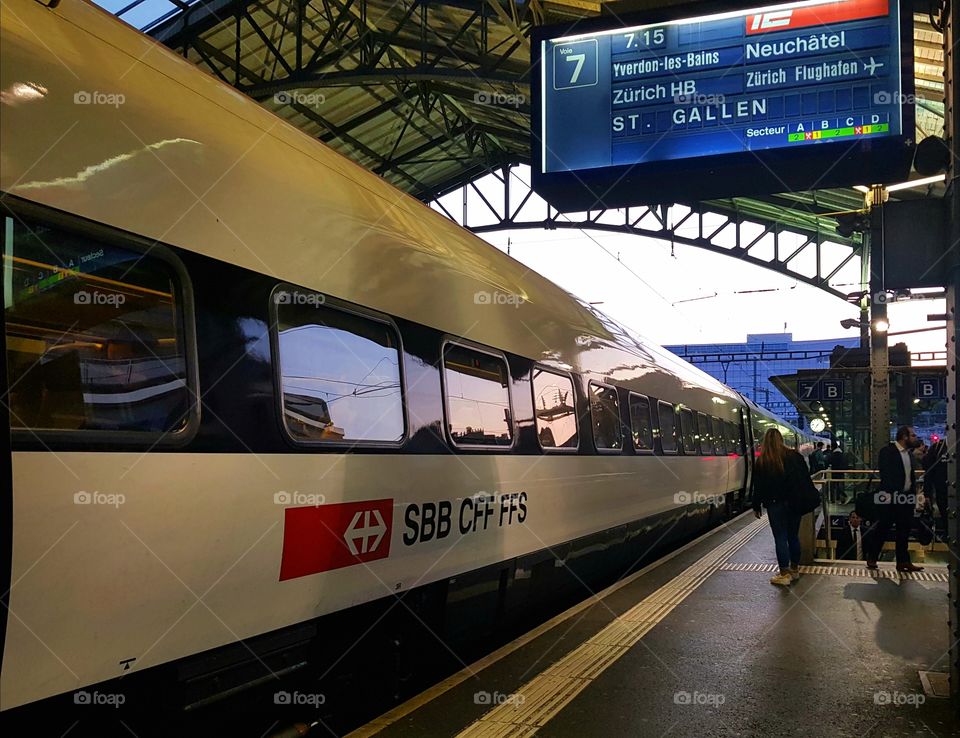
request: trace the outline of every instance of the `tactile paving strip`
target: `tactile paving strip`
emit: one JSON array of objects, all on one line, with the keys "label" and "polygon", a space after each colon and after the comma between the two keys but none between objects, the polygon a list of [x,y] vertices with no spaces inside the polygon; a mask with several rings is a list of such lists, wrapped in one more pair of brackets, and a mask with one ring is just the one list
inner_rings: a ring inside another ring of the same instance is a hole
[{"label": "tactile paving strip", "polygon": [[[865,567],[836,565],[814,565],[810,566],[799,566],[800,574],[810,574],[854,577],[900,579],[919,581],[948,582],[948,576],[946,571],[942,569],[935,569],[919,572],[899,572],[892,568],[881,568],[877,570],[872,570]],[[778,571],[777,565],[764,563],[752,563],[724,562],[717,568],[722,571],[738,571],[772,573]]]},{"label": "tactile paving strip", "polygon": [[471,738],[508,738],[532,736],[665,617],[713,573],[721,568],[728,559],[766,526],[766,522],[759,519],[713,550],[670,581],[613,621],[587,641],[570,652],[517,690],[510,701],[493,708],[458,735]]}]

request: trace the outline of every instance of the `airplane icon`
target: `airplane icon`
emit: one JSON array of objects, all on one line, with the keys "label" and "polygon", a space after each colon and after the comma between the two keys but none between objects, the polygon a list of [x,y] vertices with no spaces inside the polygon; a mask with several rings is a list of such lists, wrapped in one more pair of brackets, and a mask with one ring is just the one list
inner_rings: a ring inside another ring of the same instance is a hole
[{"label": "airplane icon", "polygon": [[869,71],[870,76],[874,76],[877,69],[885,65],[883,62],[876,62],[872,55],[869,63],[863,61],[864,69]]}]

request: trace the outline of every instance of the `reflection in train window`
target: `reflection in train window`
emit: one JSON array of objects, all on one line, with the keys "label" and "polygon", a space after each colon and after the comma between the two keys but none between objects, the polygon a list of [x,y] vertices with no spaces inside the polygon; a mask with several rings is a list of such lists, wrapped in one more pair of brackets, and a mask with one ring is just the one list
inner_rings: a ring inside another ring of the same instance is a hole
[{"label": "reflection in train window", "polygon": [[3,223],[3,277],[10,420],[11,427],[44,430],[176,432],[186,427],[192,407],[187,381],[185,347],[182,328],[182,302],[173,269],[162,259],[97,241],[33,221],[5,217]]},{"label": "reflection in train window", "polygon": [[739,422],[727,421],[728,429],[728,433],[730,441],[728,446],[729,452],[739,456],[743,453],[740,435],[740,426]]},{"label": "reflection in train window", "polygon": [[666,402],[660,401],[658,404],[659,426],[659,433],[662,449],[665,454],[677,453],[678,448],[678,441],[676,425],[676,412],[673,406]]},{"label": "reflection in train window", "polygon": [[324,305],[321,296],[309,291],[290,288],[274,292],[277,315],[277,330],[284,424],[293,439],[304,442],[400,443],[404,436],[404,428],[398,339],[392,327],[385,323]]},{"label": "reflection in train window", "polygon": [[763,438],[766,428],[765,422],[758,416],[756,412],[752,411],[750,413],[754,443],[754,454],[757,455],[761,451]]},{"label": "reflection in train window", "polygon": [[714,438],[714,450],[716,455],[725,455],[727,446],[726,431],[724,422],[714,416],[711,420],[714,431],[713,440]]},{"label": "reflection in train window", "polygon": [[733,430],[736,447],[736,453],[739,455],[745,455],[745,436],[743,423],[741,418],[738,418],[733,424]]},{"label": "reflection in train window", "polygon": [[632,393],[629,397],[629,404],[633,441],[635,450],[653,451],[653,437],[649,401],[646,397]]},{"label": "reflection in train window", "polygon": [[683,407],[680,411],[680,419],[681,433],[684,453],[690,455],[696,455],[700,453],[697,430],[695,423],[695,418],[693,412],[689,409]]},{"label": "reflection in train window", "polygon": [[698,426],[699,430],[698,438],[700,443],[701,453],[705,455],[709,455],[713,453],[712,438],[712,425],[709,417],[701,413],[697,413]]},{"label": "reflection in train window", "polygon": [[613,388],[590,383],[590,404],[593,433],[597,450],[613,450],[620,449],[622,445],[622,434],[617,391]]},{"label": "reflection in train window", "polygon": [[443,359],[449,434],[454,443],[463,446],[478,446],[507,447],[512,444],[513,435],[509,393],[507,365],[503,358],[451,343],[444,346]]},{"label": "reflection in train window", "polygon": [[569,377],[534,367],[532,384],[537,432],[541,447],[545,449],[576,449],[578,445],[578,436],[574,388]]}]

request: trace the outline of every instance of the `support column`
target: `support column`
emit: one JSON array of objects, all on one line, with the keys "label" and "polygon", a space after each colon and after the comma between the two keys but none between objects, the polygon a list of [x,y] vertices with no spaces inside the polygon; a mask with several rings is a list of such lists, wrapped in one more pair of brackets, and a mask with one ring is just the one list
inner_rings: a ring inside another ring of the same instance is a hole
[{"label": "support column", "polygon": [[870,394],[870,452],[869,468],[875,468],[879,450],[890,441],[890,400],[888,342],[887,331],[877,331],[878,321],[884,321],[888,318],[885,296],[884,245],[883,226],[883,187],[876,187],[872,189],[871,226],[869,233],[870,273],[870,367],[871,371]]},{"label": "support column", "polygon": [[960,296],[960,253],[957,246],[960,241],[960,191],[957,186],[958,168],[958,133],[960,129],[960,109],[957,105],[957,81],[960,77],[960,53],[955,49],[960,37],[956,26],[958,9],[955,3],[950,3],[950,12],[945,15],[944,43],[945,59],[945,134],[951,153],[946,195],[949,220],[948,243],[943,246],[950,252],[946,255],[948,266],[946,285],[947,293],[947,365],[948,427],[947,440],[949,452],[948,477],[948,544],[950,548],[949,565],[949,667],[951,692],[954,697],[960,695],[960,598],[960,536],[958,532],[958,472],[957,455],[958,433],[958,396],[960,392],[960,375],[957,371],[957,351],[960,344],[960,321],[957,314],[957,301]]}]

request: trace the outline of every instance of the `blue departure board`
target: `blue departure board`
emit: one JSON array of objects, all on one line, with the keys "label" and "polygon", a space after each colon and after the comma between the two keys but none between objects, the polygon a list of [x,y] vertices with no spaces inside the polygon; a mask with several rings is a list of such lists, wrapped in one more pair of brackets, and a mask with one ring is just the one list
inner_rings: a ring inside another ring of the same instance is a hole
[{"label": "blue departure board", "polygon": [[[539,88],[535,93],[533,144],[536,174],[587,173],[599,184],[596,170],[612,169],[622,178],[625,167],[661,163],[649,171],[670,173],[669,163],[687,161],[682,170],[696,175],[698,166],[715,161],[735,173],[734,155],[747,156],[756,165],[787,166],[800,155],[780,152],[816,152],[798,171],[773,172],[764,186],[778,192],[817,182],[817,170],[844,163],[837,173],[849,176],[851,157],[873,154],[887,159],[876,162],[877,182],[903,174],[904,150],[913,145],[912,76],[905,68],[904,25],[898,0],[812,0],[609,28],[596,31],[537,38]],[[898,150],[874,145],[879,138],[898,143]],[[745,182],[742,194],[755,189],[757,183]],[[820,182],[836,183],[828,171]],[[728,194],[741,192],[731,181]]]}]

